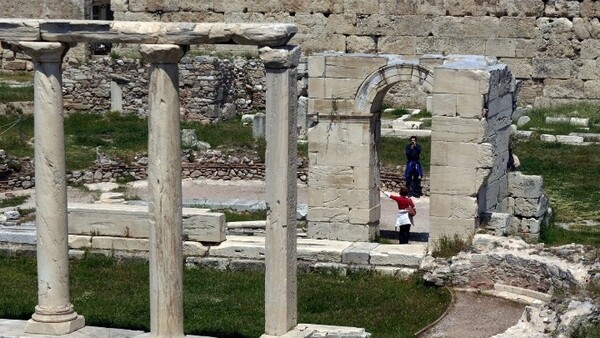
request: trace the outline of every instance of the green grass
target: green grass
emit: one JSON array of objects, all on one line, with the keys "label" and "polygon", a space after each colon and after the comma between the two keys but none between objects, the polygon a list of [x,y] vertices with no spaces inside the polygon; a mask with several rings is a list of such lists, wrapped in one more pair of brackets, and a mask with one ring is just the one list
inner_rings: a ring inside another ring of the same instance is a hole
[{"label": "green grass", "polygon": [[576,222],[582,220],[591,220],[600,221],[600,175],[600,145],[578,146],[544,142],[532,140],[525,142],[518,142],[514,152],[519,157],[521,164],[519,170],[526,174],[542,175],[544,179],[544,189],[548,193],[551,205],[556,214],[556,222]]},{"label": "green grass", "polygon": [[0,200],[0,208],[10,207],[15,206],[21,205],[22,204],[29,199],[30,196],[26,195],[19,195],[21,196],[16,196],[8,197],[1,199]]},{"label": "green grass", "polygon": [[[142,118],[132,114],[123,115],[116,113],[99,114],[83,113],[72,113],[65,118],[65,130],[67,165],[68,170],[78,170],[88,168],[96,158],[96,148],[99,147],[100,151],[107,154],[113,159],[118,159],[130,163],[136,154],[147,152],[148,127],[146,118]],[[195,122],[182,122],[182,128],[196,129],[198,139],[210,143],[212,148],[220,149],[226,153],[240,148],[257,151],[264,158],[265,142],[255,142],[252,136],[252,128],[241,124],[240,117],[215,124],[205,125]],[[0,148],[8,150],[9,154],[20,157],[25,156],[33,157],[33,148],[28,142],[33,136],[33,116],[29,115],[23,116],[21,121],[18,114],[0,116],[0,125],[3,131],[9,130],[0,137]]]},{"label": "green grass", "polygon": [[25,101],[33,101],[33,85],[31,85],[20,87],[15,87],[4,83],[0,83],[0,103],[14,102]]},{"label": "green grass", "polygon": [[395,119],[402,117],[403,115],[410,114],[408,110],[404,108],[397,108],[395,109],[386,111],[385,108],[382,112],[382,118]]},{"label": "green grass", "polygon": [[8,73],[0,72],[0,82],[12,81],[17,82],[33,82],[34,78],[33,73],[29,72],[14,72]]},{"label": "green grass", "polygon": [[595,246],[593,247],[600,248],[600,226],[576,226],[572,227],[568,230],[561,228],[553,223],[542,227],[540,236],[540,240],[545,243],[556,246],[574,243]]},{"label": "green grass", "polygon": [[[600,133],[600,106],[584,103],[578,103],[544,108],[534,109],[526,114],[532,119],[525,125],[519,128],[523,130],[531,130],[540,129],[539,133],[559,135],[566,135],[572,132],[581,132]],[[556,124],[545,124],[545,117],[559,117],[561,116],[586,118],[590,118],[589,130],[584,129],[564,123]]]},{"label": "green grass", "polygon": [[224,210],[216,210],[217,212],[221,212],[225,214],[226,222],[250,221],[261,220],[266,220],[266,210],[252,211],[237,211],[229,209]]},{"label": "green grass", "polygon": [[[420,278],[404,281],[392,277],[376,276],[365,273],[357,273],[347,277],[322,274],[298,274],[299,322],[364,327],[376,337],[411,337],[417,331],[440,316],[450,303],[450,294],[443,288],[426,287]],[[259,272],[235,272],[184,268],[184,293],[185,333],[221,337],[258,337],[264,332],[264,275]],[[77,312],[86,317],[86,325],[149,330],[149,295],[147,262],[136,260],[118,260],[97,255],[88,255],[82,259],[71,263],[70,277],[72,302]],[[3,268],[0,278],[0,318],[29,319],[36,305],[37,291],[35,258],[29,257],[18,257],[0,254],[0,264]]]},{"label": "green grass", "polygon": [[[381,164],[383,167],[394,168],[399,165],[405,166],[406,164],[405,146],[411,142],[409,142],[410,138],[405,138],[385,137],[381,139],[381,145],[379,155]],[[425,173],[429,172],[430,164],[431,142],[429,137],[421,137],[416,140],[421,146],[421,155],[420,157],[422,166]]]}]

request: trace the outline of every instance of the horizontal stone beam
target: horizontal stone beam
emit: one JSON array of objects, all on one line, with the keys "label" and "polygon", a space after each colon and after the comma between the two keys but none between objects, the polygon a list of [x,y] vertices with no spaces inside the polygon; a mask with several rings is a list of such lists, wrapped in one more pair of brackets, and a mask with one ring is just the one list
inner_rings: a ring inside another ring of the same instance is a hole
[{"label": "horizontal stone beam", "polygon": [[182,45],[205,44],[237,44],[275,47],[284,45],[297,33],[297,28],[294,24],[274,23],[193,23],[159,22],[112,21],[90,20],[44,20],[22,19],[1,19],[0,20],[0,41],[32,41],[71,42],[102,42],[148,44],[175,44]]}]

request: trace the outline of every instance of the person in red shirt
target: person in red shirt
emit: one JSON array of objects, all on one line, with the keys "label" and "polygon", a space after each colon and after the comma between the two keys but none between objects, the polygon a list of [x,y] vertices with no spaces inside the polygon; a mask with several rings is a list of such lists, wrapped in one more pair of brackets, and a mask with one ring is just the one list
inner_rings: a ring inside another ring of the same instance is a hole
[{"label": "person in red shirt", "polygon": [[412,200],[408,196],[408,190],[405,186],[401,186],[400,191],[400,196],[396,195],[384,191],[384,194],[393,200],[397,202],[398,208],[399,209],[395,227],[399,232],[399,244],[408,244],[409,238],[409,234],[410,228],[412,224],[412,215],[409,214],[409,208],[415,210],[415,206]]}]

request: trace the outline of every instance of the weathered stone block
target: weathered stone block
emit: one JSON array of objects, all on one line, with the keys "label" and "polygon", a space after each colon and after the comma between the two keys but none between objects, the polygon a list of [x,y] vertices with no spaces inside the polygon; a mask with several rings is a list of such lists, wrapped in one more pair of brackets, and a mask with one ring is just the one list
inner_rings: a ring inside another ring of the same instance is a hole
[{"label": "weathered stone block", "polygon": [[365,265],[370,264],[370,252],[374,249],[380,245],[378,243],[356,242],[351,245],[345,249],[342,253],[342,263],[348,264]]},{"label": "weathered stone block", "polygon": [[533,71],[533,67],[531,58],[501,58],[499,61],[508,65],[513,75],[517,78],[528,78],[532,76]]},{"label": "weathered stone block", "polygon": [[350,223],[355,224],[365,224],[377,221],[379,220],[381,213],[380,206],[378,205],[374,207],[369,209],[361,209],[354,207],[349,211],[348,217]]},{"label": "weathered stone block", "polygon": [[466,95],[460,94],[456,96],[456,108],[457,116],[461,117],[470,118],[477,118],[482,117],[483,113],[484,103],[484,96],[480,94],[472,95]]},{"label": "weathered stone block", "polygon": [[352,244],[352,242],[346,241],[341,241],[306,239],[298,239],[297,252],[298,260],[310,262],[320,262],[341,263],[343,252],[349,248]]},{"label": "weathered stone block", "polygon": [[307,219],[310,223],[311,221],[315,222],[333,222],[338,223],[345,222],[349,222],[349,208],[331,208],[315,207],[310,209],[307,215]]},{"label": "weathered stone block", "polygon": [[420,264],[420,262],[426,254],[426,245],[422,244],[408,244],[406,245],[380,245],[371,251],[371,264],[390,266],[398,266],[413,267],[417,268]]},{"label": "weathered stone block", "polygon": [[417,37],[413,36],[381,36],[377,41],[377,50],[381,53],[385,53],[407,55],[416,55],[416,45]]},{"label": "weathered stone block", "polygon": [[319,77],[324,77],[325,75],[325,56],[319,55],[313,55],[308,57],[308,76],[312,78]]},{"label": "weathered stone block", "polygon": [[443,217],[448,218],[452,216],[452,203],[454,196],[450,194],[431,194],[430,199],[430,209],[429,214],[430,216]]},{"label": "weathered stone block", "polygon": [[[327,115],[334,115],[334,113],[349,115],[351,114],[355,114],[355,110],[354,101],[351,99],[321,99],[311,98],[308,102],[308,113],[313,114],[317,113]],[[309,93],[310,96],[310,90]]]},{"label": "weathered stone block", "polygon": [[354,98],[360,85],[364,79],[330,78],[309,78],[309,97],[328,98],[338,99],[339,98]]},{"label": "weathered stone block", "polygon": [[516,198],[520,197],[525,198],[539,198],[543,193],[543,179],[541,176],[533,175],[524,175],[520,172],[510,172],[508,175],[509,193],[512,197]]},{"label": "weathered stone block", "polygon": [[498,37],[513,38],[535,38],[538,34],[538,30],[535,17],[518,17],[504,16],[499,19],[497,35]]},{"label": "weathered stone block", "polygon": [[584,91],[584,81],[577,79],[555,80],[557,79],[546,79],[545,84],[543,91],[544,96],[555,98],[581,98]]},{"label": "weathered stone block", "polygon": [[460,219],[441,217],[430,216],[430,232],[429,241],[431,249],[435,248],[436,242],[440,240],[441,238],[446,237],[452,240],[457,234],[461,239],[466,240],[470,239],[474,235],[476,226],[476,219]]},{"label": "weathered stone block", "polygon": [[459,94],[487,94],[489,89],[489,84],[490,76],[488,72],[483,70],[458,69],[454,68],[442,68],[438,67],[434,73],[433,88],[434,93]]},{"label": "weathered stone block", "polygon": [[228,236],[228,240],[217,246],[211,246],[208,252],[208,256],[213,257],[222,257],[240,259],[250,259],[263,260],[265,255],[265,248],[264,237],[248,236]]},{"label": "weathered stone block", "polygon": [[192,256],[197,257],[201,257],[206,255],[208,251],[208,247],[201,244],[201,243],[189,241],[184,241],[183,244],[183,256],[186,257]]},{"label": "weathered stone block", "polygon": [[439,166],[433,166],[432,164],[430,175],[430,190],[432,194],[452,194],[469,195],[473,196],[478,192],[477,179],[477,171],[473,168],[463,168]]},{"label": "weathered stone block", "polygon": [[325,60],[325,74],[327,78],[354,78],[362,81],[369,75],[387,64],[388,60],[382,57],[359,57],[361,58],[346,56],[328,56]]},{"label": "weathered stone block", "polygon": [[437,94],[435,93],[431,96],[433,97],[432,106],[433,109],[432,114],[434,116],[440,116],[455,117],[457,113],[457,94]]},{"label": "weathered stone block", "polygon": [[112,237],[108,236],[93,236],[91,240],[91,248],[94,249],[106,250],[127,251],[149,251],[149,239],[135,238]]},{"label": "weathered stone block", "polygon": [[349,36],[346,41],[347,44],[346,49],[347,53],[377,53],[377,46],[376,41],[373,37],[369,36]]},{"label": "weathered stone block", "polygon": [[522,218],[520,223],[521,229],[520,227],[521,232],[527,233],[538,234],[540,233],[541,220],[534,218]]},{"label": "weathered stone block", "polygon": [[496,236],[504,236],[510,233],[511,226],[512,216],[506,213],[501,213],[494,212],[485,214],[482,221],[482,225],[488,230],[492,232]]},{"label": "weathered stone block", "polygon": [[567,79],[571,77],[572,60],[568,59],[544,59],[535,58],[532,60],[533,68],[532,76],[535,78],[544,78],[563,79]]},{"label": "weathered stone block", "polygon": [[347,241],[368,241],[372,240],[375,234],[375,227],[370,225],[350,224],[346,221],[342,223],[332,222],[333,223],[317,222],[313,222],[309,221],[307,234],[309,238],[320,239],[342,240]]},{"label": "weathered stone block", "polygon": [[516,57],[516,49],[517,43],[514,39],[504,38],[493,38],[486,41],[486,55],[490,55],[498,57]]},{"label": "weathered stone block", "polygon": [[485,131],[488,121],[477,119],[442,117],[434,116],[432,119],[432,141],[463,142],[471,142],[478,143],[483,142],[485,135]]},{"label": "weathered stone block", "polygon": [[[118,204],[91,204],[71,203],[68,208],[69,234],[113,236],[141,238],[149,238],[149,225],[148,210],[146,206],[138,206]],[[189,208],[182,208],[183,234],[192,240],[211,242],[221,242],[225,240],[225,232],[226,224],[224,214],[211,212],[205,209]]]},{"label": "weathered stone block", "polygon": [[74,249],[81,249],[90,248],[91,246],[91,236],[71,235],[68,236],[69,248]]},{"label": "weathered stone block", "polygon": [[548,206],[548,200],[547,195],[543,194],[538,198],[514,198],[514,214],[523,217],[530,217],[539,218],[545,214],[547,210]]}]

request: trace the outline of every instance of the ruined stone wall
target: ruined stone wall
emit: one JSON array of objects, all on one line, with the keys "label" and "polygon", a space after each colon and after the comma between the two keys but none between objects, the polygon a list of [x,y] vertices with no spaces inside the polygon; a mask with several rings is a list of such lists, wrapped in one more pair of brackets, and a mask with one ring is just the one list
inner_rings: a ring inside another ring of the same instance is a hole
[{"label": "ruined stone wall", "polygon": [[[264,66],[257,60],[248,60],[243,58],[223,59],[207,56],[183,57],[179,65],[182,114],[186,119],[203,120],[227,119],[240,113],[256,110],[264,110],[265,99]],[[64,106],[67,111],[78,110],[97,112],[105,112],[110,110],[111,81],[116,82],[123,92],[123,110],[145,115],[148,109],[147,94],[147,81],[148,65],[141,63],[139,59],[117,60],[106,58],[79,65],[73,65],[65,68],[63,75]]]},{"label": "ruined stone wall", "polygon": [[[300,32],[291,40],[292,44],[301,44],[305,54],[328,50],[344,52],[387,53],[413,57],[429,53],[486,55],[498,57],[500,62],[509,65],[515,77],[524,82],[518,104],[533,103],[540,105],[574,100],[600,102],[600,77],[596,59],[600,54],[600,22],[597,17],[600,12],[600,2],[589,0],[568,1],[516,0],[451,1],[437,0],[366,0],[362,1],[344,0],[254,1],[230,0],[226,1],[122,0],[110,0],[115,20],[147,20],[209,22],[288,22],[297,24]],[[28,0],[4,0],[0,6],[0,17],[58,17],[83,18],[82,0],[44,0],[41,6],[31,6]]]},{"label": "ruined stone wall", "polygon": [[26,0],[3,0],[0,6],[0,17],[9,18],[51,19],[83,19],[85,15],[85,4],[89,1],[79,0],[38,0],[34,1]]}]

